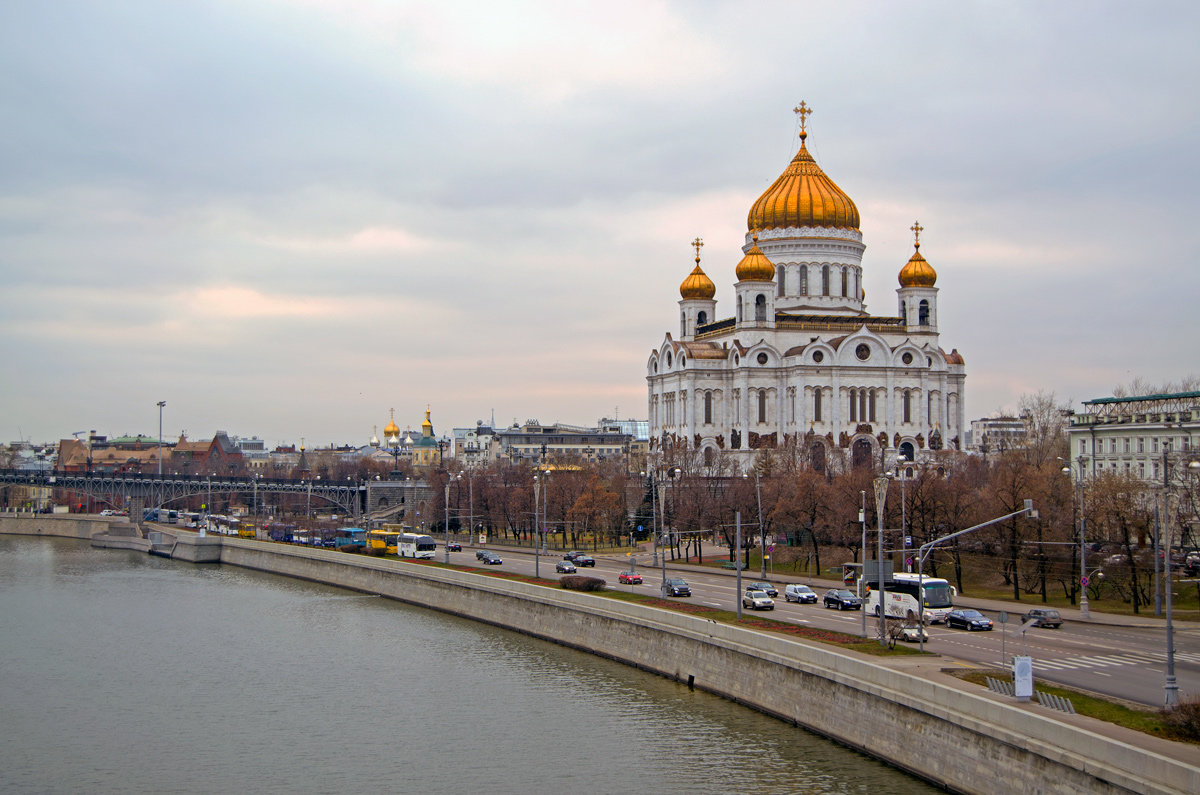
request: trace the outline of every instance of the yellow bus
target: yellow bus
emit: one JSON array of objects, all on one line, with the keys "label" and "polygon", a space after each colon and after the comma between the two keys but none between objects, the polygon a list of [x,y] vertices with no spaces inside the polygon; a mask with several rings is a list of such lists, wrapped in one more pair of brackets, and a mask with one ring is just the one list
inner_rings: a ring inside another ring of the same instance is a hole
[{"label": "yellow bus", "polygon": [[374,555],[399,554],[398,547],[399,541],[402,535],[401,531],[387,530],[374,530],[366,533],[367,545],[367,552]]}]

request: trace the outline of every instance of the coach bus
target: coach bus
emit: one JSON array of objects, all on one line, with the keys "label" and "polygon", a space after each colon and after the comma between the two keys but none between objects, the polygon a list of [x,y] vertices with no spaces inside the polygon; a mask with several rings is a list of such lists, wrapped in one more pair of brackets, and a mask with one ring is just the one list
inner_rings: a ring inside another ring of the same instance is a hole
[{"label": "coach bus", "polygon": [[[924,592],[923,616],[926,623],[944,622],[948,613],[953,609],[953,599],[957,591],[945,579],[926,576],[922,579],[918,574],[897,572],[892,575],[892,579],[885,583],[886,597],[886,615],[891,618],[901,618],[914,622],[923,611],[918,601],[920,590]],[[872,588],[867,597],[865,608],[870,615],[879,615],[879,589]]]},{"label": "coach bus", "polygon": [[427,535],[406,532],[401,535],[399,543],[399,553],[401,557],[410,557],[418,559],[434,559],[436,550],[436,545],[433,539]]}]

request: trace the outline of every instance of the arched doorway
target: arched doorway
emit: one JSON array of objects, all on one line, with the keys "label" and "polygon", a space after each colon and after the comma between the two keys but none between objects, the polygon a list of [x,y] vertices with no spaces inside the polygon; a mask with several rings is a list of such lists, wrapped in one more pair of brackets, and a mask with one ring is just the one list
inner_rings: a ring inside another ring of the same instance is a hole
[{"label": "arched doorway", "polygon": [[826,457],[824,445],[818,443],[811,446],[809,456],[811,469],[823,475],[826,471]]},{"label": "arched doorway", "polygon": [[869,440],[865,438],[859,438],[852,444],[851,463],[852,468],[857,469],[871,467],[873,460],[873,455],[872,446]]},{"label": "arched doorway", "polygon": [[907,441],[900,444],[898,451],[901,458],[908,461],[915,461],[915,449],[913,443]]}]

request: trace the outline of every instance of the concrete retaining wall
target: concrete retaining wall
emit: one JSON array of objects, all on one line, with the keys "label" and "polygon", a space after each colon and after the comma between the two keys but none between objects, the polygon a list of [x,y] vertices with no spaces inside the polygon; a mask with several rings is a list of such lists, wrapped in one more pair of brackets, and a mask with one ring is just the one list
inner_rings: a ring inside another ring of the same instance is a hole
[{"label": "concrete retaining wall", "polygon": [[[950,789],[973,793],[1015,792],[1034,793],[1200,793],[1200,768],[1032,710],[952,687],[825,647],[750,631],[683,614],[486,576],[390,560],[227,537],[201,539],[182,533],[193,558],[217,554],[223,563],[377,594],[490,623],[615,659],[716,693],[850,745]],[[57,521],[31,534],[83,536],[81,526]],[[0,533],[13,531],[0,518]]]}]

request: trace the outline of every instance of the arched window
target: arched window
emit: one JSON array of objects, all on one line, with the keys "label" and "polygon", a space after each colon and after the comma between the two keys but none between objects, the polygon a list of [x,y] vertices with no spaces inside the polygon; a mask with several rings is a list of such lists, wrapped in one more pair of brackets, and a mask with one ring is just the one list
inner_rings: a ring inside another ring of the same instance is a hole
[{"label": "arched window", "polygon": [[822,296],[830,296],[830,270],[828,265],[824,265],[822,268]]},{"label": "arched window", "polygon": [[857,413],[856,409],[857,403],[857,389],[851,388],[849,391],[849,420],[853,422],[857,421]]},{"label": "arched window", "polygon": [[922,299],[919,305],[919,316],[918,321],[919,325],[930,325],[930,306],[928,300]]},{"label": "arched window", "polygon": [[911,423],[911,390],[904,390],[902,398],[902,423]]},{"label": "arched window", "polygon": [[697,327],[707,324],[708,320],[706,311],[700,310],[697,315]]},{"label": "arched window", "polygon": [[765,295],[760,294],[755,297],[755,321],[766,321],[766,304]]},{"label": "arched window", "polygon": [[777,268],[777,275],[776,279],[777,283],[777,296],[782,297],[785,293],[785,277],[786,275],[784,266],[780,265]]},{"label": "arched window", "polygon": [[841,270],[841,296],[844,297],[848,296],[848,274],[847,269],[844,265]]},{"label": "arched window", "polygon": [[800,269],[800,275],[799,294],[803,296],[808,295],[808,269],[807,265],[802,265]]},{"label": "arched window", "polygon": [[867,417],[867,394],[868,390],[864,389],[859,389],[859,416],[861,421],[866,421]]},{"label": "arched window", "polygon": [[704,450],[704,465],[707,467],[712,467],[714,462],[714,449],[711,447],[706,447]]},{"label": "arched window", "polygon": [[766,392],[765,390],[759,390],[758,395],[757,407],[758,413],[758,423],[766,423],[766,411],[767,407]]},{"label": "arched window", "polygon": [[869,417],[868,421],[874,423],[876,420],[876,391],[872,389],[868,394],[868,407]]},{"label": "arched window", "polygon": [[742,322],[743,318],[743,298],[739,297],[737,300],[736,310],[737,322]]},{"label": "arched window", "polygon": [[704,393],[704,423],[708,424],[712,424],[712,394],[710,391]]},{"label": "arched window", "polygon": [[814,390],[814,409],[813,416],[815,422],[822,422],[822,397],[821,390],[818,388]]}]

